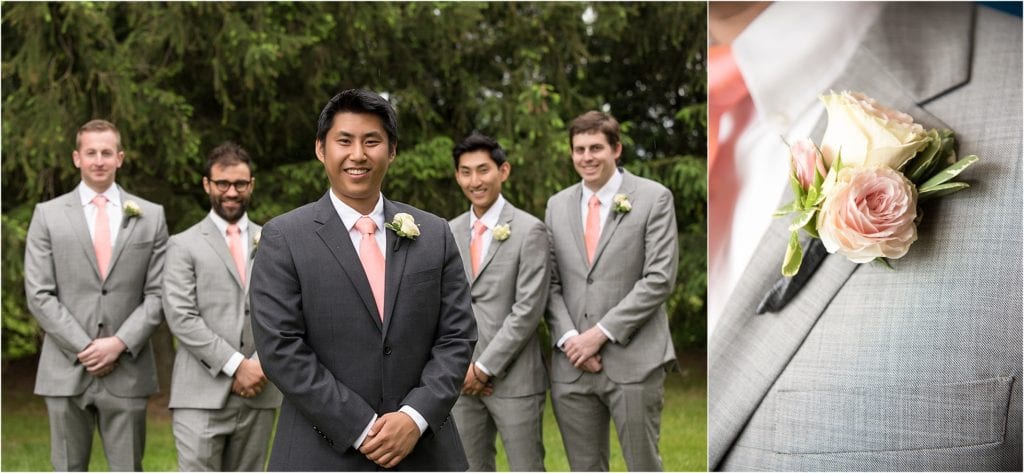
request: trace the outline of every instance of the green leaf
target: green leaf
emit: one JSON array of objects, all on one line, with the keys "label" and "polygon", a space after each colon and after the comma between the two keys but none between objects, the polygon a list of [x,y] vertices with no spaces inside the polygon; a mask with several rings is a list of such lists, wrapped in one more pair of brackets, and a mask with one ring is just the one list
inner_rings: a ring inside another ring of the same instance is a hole
[{"label": "green leaf", "polygon": [[777,209],[772,215],[774,217],[781,217],[797,211],[801,210],[800,206],[796,200],[795,200]]},{"label": "green leaf", "polygon": [[820,196],[821,196],[819,187],[813,185],[808,188],[803,204],[804,208],[815,207]]},{"label": "green leaf", "polygon": [[817,211],[817,208],[810,208],[808,209],[801,210],[797,217],[789,227],[789,231],[794,232],[798,230],[806,225],[812,221]]},{"label": "green leaf", "polygon": [[928,171],[934,167],[935,163],[943,142],[937,130],[932,129],[928,131],[929,138],[929,142],[927,146],[916,154],[907,164],[904,170],[904,175],[912,182],[919,184],[922,180],[926,178]]},{"label": "green leaf", "polygon": [[896,271],[895,270],[887,258],[881,257],[876,257],[872,262],[880,265],[883,266],[892,271]]},{"label": "green leaf", "polygon": [[805,191],[799,181],[796,175],[795,171],[790,173],[790,182],[791,188],[795,197],[798,202],[803,200],[804,194],[805,196]]},{"label": "green leaf", "polygon": [[786,277],[793,277],[798,273],[802,260],[803,255],[798,236],[798,232],[793,231],[788,244],[783,265],[781,269],[782,275]]},{"label": "green leaf", "polygon": [[921,201],[951,194],[959,191],[968,188],[969,184],[961,182],[950,182],[931,187],[924,191],[919,191],[918,198]]},{"label": "green leaf", "polygon": [[970,155],[950,165],[930,178],[919,187],[919,192],[923,194],[940,185],[950,180],[958,175],[968,167],[978,161],[978,156],[974,155]]}]

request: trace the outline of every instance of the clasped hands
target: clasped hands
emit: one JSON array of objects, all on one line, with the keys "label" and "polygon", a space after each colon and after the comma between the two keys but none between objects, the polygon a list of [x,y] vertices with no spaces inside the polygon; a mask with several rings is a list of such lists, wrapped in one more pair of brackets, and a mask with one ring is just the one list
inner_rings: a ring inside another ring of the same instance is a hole
[{"label": "clasped hands", "polygon": [[608,339],[606,335],[596,325],[581,334],[569,338],[563,345],[563,351],[571,363],[578,369],[588,372],[595,373],[601,371],[602,367],[600,355],[598,353],[603,345]]},{"label": "clasped hands", "polygon": [[493,384],[491,381],[491,377],[478,368],[474,362],[471,362],[467,371],[462,388],[462,393],[467,395],[478,396],[489,396],[493,394]]},{"label": "clasped hands", "polygon": [[119,338],[115,336],[94,339],[80,352],[77,355],[79,362],[85,367],[87,372],[92,375],[98,377],[103,377],[111,373],[117,366],[117,360],[121,353],[125,351],[127,347]]},{"label": "clasped hands", "polygon": [[231,389],[232,392],[244,398],[250,398],[259,395],[268,381],[258,360],[250,359],[244,359],[239,365],[234,374],[234,378]]},{"label": "clasped hands", "polygon": [[404,412],[396,411],[379,416],[372,426],[359,449],[367,458],[384,468],[394,468],[410,453],[419,439],[421,432],[413,419]]}]

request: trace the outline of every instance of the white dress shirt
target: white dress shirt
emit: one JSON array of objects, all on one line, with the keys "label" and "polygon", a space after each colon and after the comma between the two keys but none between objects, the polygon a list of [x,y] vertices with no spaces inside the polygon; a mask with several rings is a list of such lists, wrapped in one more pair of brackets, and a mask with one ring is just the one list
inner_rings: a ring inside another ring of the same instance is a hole
[{"label": "white dress shirt", "polygon": [[[247,217],[247,213],[244,213],[236,223],[239,227],[242,246],[242,255],[248,255],[249,245],[249,221]],[[222,367],[221,371],[225,373],[228,377],[233,377],[239,366],[245,358],[243,354],[236,351]],[[209,216],[230,249],[230,242],[227,234],[228,222],[211,209]]]},{"label": "white dress shirt", "polygon": [[100,193],[95,192],[83,182],[79,182],[78,191],[91,240],[95,238],[95,224],[98,208],[92,202],[96,195],[102,194],[107,198],[107,202],[105,206],[107,213],[112,248],[114,247],[117,240],[118,233],[121,227],[122,215],[122,199],[120,189],[116,184],[112,184],[109,188]]},{"label": "white dress shirt", "polygon": [[[348,234],[358,255],[362,234],[354,227],[356,223],[363,215],[343,202],[331,191],[329,195],[333,205],[348,232]],[[374,237],[382,253],[386,257],[386,240],[384,223],[383,196],[381,193],[374,208],[368,216],[376,223],[377,227]],[[428,426],[428,423],[420,413],[410,406],[404,405],[398,410],[410,416],[414,421],[419,429],[421,436]],[[352,446],[357,449],[361,446],[377,418],[375,413],[364,430]]]},{"label": "white dress shirt", "polygon": [[[732,218],[731,233],[726,252],[716,257],[709,255],[708,291],[708,336],[712,333],[730,296],[751,259],[763,235],[772,222],[772,213],[782,204],[780,200],[790,173],[789,154],[786,144],[807,136],[819,142],[821,137],[810,137],[814,127],[823,114],[824,106],[819,99],[837,79],[881,9],[879,3],[831,2],[775,2],[764,11],[731,43],[732,52],[750,93],[756,112],[737,140],[734,155],[736,162],[738,192]],[[719,135],[725,137],[734,118],[729,112],[722,117]]]}]

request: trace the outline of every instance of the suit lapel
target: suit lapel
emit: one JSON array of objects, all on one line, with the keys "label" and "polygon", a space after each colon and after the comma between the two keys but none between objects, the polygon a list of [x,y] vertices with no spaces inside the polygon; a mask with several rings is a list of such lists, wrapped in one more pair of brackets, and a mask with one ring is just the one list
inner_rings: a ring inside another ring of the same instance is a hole
[{"label": "suit lapel", "polygon": [[469,212],[466,212],[452,221],[451,226],[453,234],[457,244],[465,272],[468,281],[472,281],[473,279],[469,249],[470,242],[469,219],[470,221]]},{"label": "suit lapel", "polygon": [[[251,281],[251,274],[252,266],[255,256],[262,228],[261,226],[257,225],[250,220],[249,225],[249,253],[247,258],[246,273],[246,281]],[[248,293],[248,284],[245,289]]]},{"label": "suit lapel", "polygon": [[[599,238],[597,247],[595,251],[593,264],[591,264],[588,273],[593,271],[597,264],[605,248],[608,244],[624,215],[623,213],[619,213],[611,210],[608,215],[603,229]],[[625,194],[631,198],[636,188],[636,183],[632,175],[627,171],[623,171],[623,180],[617,193]]]},{"label": "suit lapel", "polygon": [[[480,264],[479,272],[478,276],[484,272],[489,263],[493,258],[495,254],[504,242],[492,237],[488,250]],[[511,230],[511,224],[514,214],[514,208],[507,200],[499,216],[498,225],[508,225]],[[476,279],[475,277],[470,279],[475,283]]]},{"label": "suit lapel", "polygon": [[108,279],[113,274],[120,256],[126,246],[131,239],[140,218],[144,218],[144,216],[129,217],[123,213],[124,203],[137,198],[126,192],[118,186],[121,194],[122,208],[121,227],[112,250],[112,255],[108,270]]},{"label": "suit lapel", "polygon": [[200,227],[200,231],[204,240],[213,250],[224,265],[232,275],[235,282],[240,288],[244,287],[242,283],[232,256],[225,240],[225,237],[221,235],[219,230],[216,225],[208,215],[202,222]]},{"label": "suit lapel", "polygon": [[82,247],[82,249],[98,280],[99,278],[99,270],[92,239],[89,233],[88,226],[77,190],[65,195],[64,208],[65,214],[70,224],[70,227],[76,236]]},{"label": "suit lapel", "polygon": [[[708,468],[716,470],[742,430],[832,300],[858,266],[839,256],[827,256],[806,284],[780,312],[755,316],[756,306],[778,278],[788,239],[788,217],[774,220],[760,243],[726,307],[721,320],[710,339],[708,387],[710,397],[726,401],[709,403]],[[946,45],[972,36],[970,6],[952,5],[942,11],[945,25],[925,24],[914,17],[913,9],[894,6],[885,9],[866,35],[864,41],[831,89],[861,91],[885,105],[907,113],[926,128],[947,126],[920,106],[936,95],[964,83],[968,79],[969,53],[958,46],[942,61],[921,61],[922,57],[935,58],[905,45]],[[826,124],[824,116],[813,137],[818,144]],[[788,202],[793,196],[787,186],[781,202]]]},{"label": "suit lapel", "polygon": [[579,252],[583,264],[586,264],[588,260],[585,246],[581,210],[582,188],[582,184],[578,183],[574,185],[573,189],[570,193],[568,215],[569,213],[569,226],[572,238]]},{"label": "suit lapel", "polygon": [[[414,243],[398,236],[394,231],[384,229],[386,236],[386,250],[385,289],[384,306],[385,314],[383,328],[385,335],[390,325],[402,278],[409,246]],[[385,222],[390,222],[398,211],[391,201],[384,199],[384,208]]]},{"label": "suit lapel", "polygon": [[366,275],[349,235],[348,231],[335,210],[329,196],[325,194],[315,205],[315,214],[314,221],[322,226],[315,231],[339,264],[342,270],[346,275],[365,307],[367,315],[373,319],[378,328],[382,327],[370,286]]}]

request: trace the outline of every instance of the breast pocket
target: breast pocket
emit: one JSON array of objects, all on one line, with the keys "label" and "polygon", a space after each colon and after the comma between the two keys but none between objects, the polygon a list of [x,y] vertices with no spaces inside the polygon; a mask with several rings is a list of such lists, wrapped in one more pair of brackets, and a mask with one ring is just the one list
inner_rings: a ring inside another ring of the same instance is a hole
[{"label": "breast pocket", "polygon": [[776,429],[773,446],[775,451],[786,454],[814,454],[906,450],[962,447],[1000,442],[1004,439],[1011,389],[1014,379],[1009,376],[976,381],[950,384],[856,388],[840,391],[779,391],[776,412]]}]

